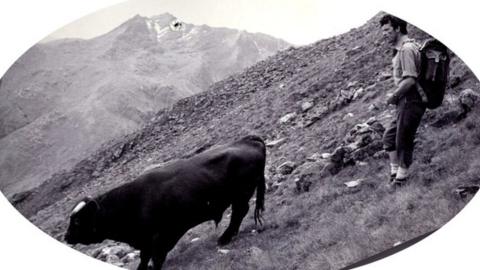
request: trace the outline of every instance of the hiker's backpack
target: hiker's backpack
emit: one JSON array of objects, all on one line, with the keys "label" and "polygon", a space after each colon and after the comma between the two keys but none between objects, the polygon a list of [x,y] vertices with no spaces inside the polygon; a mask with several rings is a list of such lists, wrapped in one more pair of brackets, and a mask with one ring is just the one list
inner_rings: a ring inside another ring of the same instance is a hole
[{"label": "hiker's backpack", "polygon": [[434,109],[438,107],[442,104],[448,80],[450,58],[447,47],[437,40],[435,39],[427,39],[420,48],[421,62],[420,73],[418,81],[427,98],[427,108]]}]

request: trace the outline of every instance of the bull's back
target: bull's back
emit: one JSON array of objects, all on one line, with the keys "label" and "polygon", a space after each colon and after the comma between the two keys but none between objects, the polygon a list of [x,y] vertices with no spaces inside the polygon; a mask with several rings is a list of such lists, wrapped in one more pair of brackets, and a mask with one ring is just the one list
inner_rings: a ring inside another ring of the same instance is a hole
[{"label": "bull's back", "polygon": [[232,159],[237,160],[241,162],[261,162],[265,160],[266,153],[266,149],[264,141],[258,136],[254,135],[248,135],[230,144],[211,149],[200,154],[194,158],[201,160],[205,160],[207,162],[211,162],[211,160],[221,160],[227,162]]},{"label": "bull's back", "polygon": [[232,165],[234,170],[244,171],[255,174],[263,173],[265,165],[266,159],[266,149],[264,141],[259,137],[254,135],[250,135],[245,137],[238,141],[234,142],[230,148],[231,149],[230,153],[233,157],[233,159],[237,163]]},{"label": "bull's back", "polygon": [[[242,188],[253,191],[258,178],[263,177],[265,162],[265,146],[260,137],[250,136],[230,144],[210,149],[188,159],[179,160],[151,174],[144,182],[150,182],[149,186],[155,186],[153,195],[160,205],[167,203],[179,211],[184,210],[189,212],[191,208],[200,213],[213,208],[219,211],[230,203],[232,196]],[[149,194],[153,194],[150,189]]]}]

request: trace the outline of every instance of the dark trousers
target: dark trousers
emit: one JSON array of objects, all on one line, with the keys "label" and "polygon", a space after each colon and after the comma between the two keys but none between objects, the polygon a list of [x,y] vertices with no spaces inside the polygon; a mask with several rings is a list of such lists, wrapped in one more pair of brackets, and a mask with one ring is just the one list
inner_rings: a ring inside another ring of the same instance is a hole
[{"label": "dark trousers", "polygon": [[419,97],[410,95],[400,99],[397,108],[396,117],[390,124],[385,131],[383,138],[384,149],[388,152],[394,151],[396,150],[400,167],[407,168],[411,166],[413,158],[414,142],[416,133],[421,121],[422,116],[425,112],[426,108]]}]

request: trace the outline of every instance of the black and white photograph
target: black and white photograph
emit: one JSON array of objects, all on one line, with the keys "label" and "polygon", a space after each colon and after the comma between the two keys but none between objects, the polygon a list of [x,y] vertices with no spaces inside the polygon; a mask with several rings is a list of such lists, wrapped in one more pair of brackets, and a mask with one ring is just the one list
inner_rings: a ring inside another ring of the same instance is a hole
[{"label": "black and white photograph", "polygon": [[[442,29],[423,25],[403,11],[397,13],[379,5],[350,2],[329,7],[324,1],[174,1],[131,0],[91,10],[45,32],[5,64],[0,71],[0,189],[8,216],[1,216],[22,228],[19,239],[38,239],[54,244],[58,254],[36,246],[49,261],[77,255],[102,269],[228,269],[355,269],[403,254],[441,234],[444,226],[465,212],[480,186],[480,84],[461,45],[441,32],[460,25],[446,22]],[[2,243],[2,248],[28,260],[33,246],[21,240],[11,245]],[[442,243],[444,249],[457,249],[466,242]],[[17,266],[8,264],[5,268],[30,269],[21,260]],[[0,228],[10,237],[17,226]],[[420,5],[424,16],[436,16]],[[375,269],[398,269],[392,264]],[[457,228],[458,239],[468,239]],[[470,260],[465,269],[474,268]]]}]

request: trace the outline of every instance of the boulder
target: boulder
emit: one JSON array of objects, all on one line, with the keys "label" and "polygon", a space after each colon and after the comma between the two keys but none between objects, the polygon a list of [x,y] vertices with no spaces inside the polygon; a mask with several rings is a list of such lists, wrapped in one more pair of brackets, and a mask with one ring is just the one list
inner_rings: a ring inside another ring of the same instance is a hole
[{"label": "boulder", "polygon": [[291,161],[289,161],[282,163],[277,169],[277,171],[282,175],[286,175],[291,174],[296,167],[296,165],[295,163]]},{"label": "boulder", "polygon": [[122,244],[118,244],[112,245],[109,244],[108,246],[103,246],[93,251],[92,256],[98,259],[103,261],[117,266],[122,267],[130,263],[135,260],[139,258],[139,252],[134,250],[130,247],[126,245]]},{"label": "boulder", "polygon": [[302,177],[299,177],[294,180],[295,184],[295,191],[299,193],[307,192],[309,191],[312,184],[312,181],[305,176],[300,176]]},{"label": "boulder", "polygon": [[371,129],[376,132],[376,134],[380,136],[380,138],[382,137],[384,132],[385,132],[385,127],[379,122],[375,122],[371,124],[370,125]]},{"label": "boulder", "polygon": [[346,147],[340,146],[335,149],[330,158],[331,162],[338,164],[343,163],[343,159],[347,151]]},{"label": "boulder", "polygon": [[339,108],[351,102],[353,98],[353,94],[354,95],[352,90],[341,90],[339,96],[338,94],[337,98],[335,102],[336,104],[335,108]]},{"label": "boulder", "polygon": [[369,156],[373,156],[377,153],[383,150],[383,145],[382,141],[378,140],[376,140],[363,147],[357,149],[351,153],[351,159],[356,162],[363,160]]},{"label": "boulder", "polygon": [[295,183],[294,190],[297,192],[305,192],[309,191],[312,184],[316,181],[322,177],[321,173],[323,169],[327,164],[331,164],[330,160],[321,159],[314,162],[306,162],[296,168],[295,172],[298,173],[294,179],[294,185]]},{"label": "boulder", "polygon": [[465,118],[468,109],[458,105],[449,107],[445,110],[438,113],[434,115],[434,119],[432,123],[431,122],[431,126],[438,128],[455,123],[456,123]]},{"label": "boulder", "polygon": [[320,177],[325,177],[335,175],[342,169],[344,164],[342,160],[342,163],[338,163],[330,162],[326,164],[323,168],[320,173]]},{"label": "boulder", "polygon": [[361,97],[365,94],[365,90],[364,88],[360,88],[356,90],[355,89],[353,96],[353,100],[355,100]]},{"label": "boulder", "polygon": [[459,100],[461,104],[461,105],[464,109],[464,110],[468,112],[471,111],[476,104],[479,99],[480,95],[478,93],[471,89],[466,89],[461,92],[459,96]]}]

